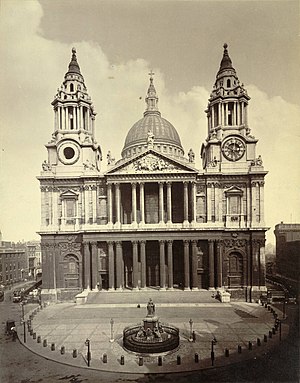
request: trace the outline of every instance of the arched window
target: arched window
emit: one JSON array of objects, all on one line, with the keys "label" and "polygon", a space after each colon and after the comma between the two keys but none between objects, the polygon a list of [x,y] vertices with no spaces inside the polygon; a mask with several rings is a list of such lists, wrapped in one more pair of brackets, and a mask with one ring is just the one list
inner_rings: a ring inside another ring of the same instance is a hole
[{"label": "arched window", "polygon": [[242,255],[237,252],[233,252],[229,255],[228,260],[228,286],[231,287],[240,287],[242,286],[243,274],[243,262]]},{"label": "arched window", "polygon": [[78,258],[74,255],[66,255],[64,259],[64,287],[67,288],[78,288],[79,286],[79,263]]},{"label": "arched window", "polygon": [[227,88],[230,88],[231,86],[231,80],[229,79],[227,79]]},{"label": "arched window", "polygon": [[70,91],[73,92],[74,90],[74,86],[71,82],[70,87]]}]

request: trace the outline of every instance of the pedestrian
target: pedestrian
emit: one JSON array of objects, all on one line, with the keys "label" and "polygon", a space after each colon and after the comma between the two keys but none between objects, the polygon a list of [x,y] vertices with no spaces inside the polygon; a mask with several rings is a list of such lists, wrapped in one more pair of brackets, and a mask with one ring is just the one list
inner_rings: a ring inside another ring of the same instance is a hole
[{"label": "pedestrian", "polygon": [[17,333],[16,328],[14,325],[12,328],[11,326],[12,340],[15,341],[17,337]]}]

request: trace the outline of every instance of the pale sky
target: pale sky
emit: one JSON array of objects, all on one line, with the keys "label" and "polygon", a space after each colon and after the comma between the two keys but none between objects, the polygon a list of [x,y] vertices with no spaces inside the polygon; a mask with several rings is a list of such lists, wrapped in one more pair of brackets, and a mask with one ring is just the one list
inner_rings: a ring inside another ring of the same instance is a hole
[{"label": "pale sky", "polygon": [[251,98],[249,105],[249,124],[253,135],[259,139],[257,155],[261,153],[267,174],[265,188],[265,206],[266,224],[270,229],[267,234],[267,242],[274,242],[273,228],[279,221],[300,223],[300,165],[299,161],[300,141],[300,99],[299,95],[300,73],[300,41],[299,2],[286,0],[248,1],[172,1],[122,0],[118,1],[84,0],[0,0],[0,70],[1,186],[0,227],[4,240],[14,241],[36,239],[40,224],[40,189],[36,176],[41,172],[41,163],[48,157],[44,145],[51,139],[54,118],[51,103],[68,67],[72,46],[76,47],[78,61],[96,111],[96,136],[103,153],[102,171],[106,169],[106,154],[109,149],[118,160],[126,135],[131,126],[142,117],[145,109],[144,99],[149,83],[149,71],[153,68],[155,85],[159,98],[159,108],[163,117],[169,120],[177,129],[186,153],[192,146],[197,158],[197,165],[201,170],[200,148],[207,135],[206,109],[208,100],[223,53],[223,44],[227,41],[230,56],[240,81],[244,84]]}]

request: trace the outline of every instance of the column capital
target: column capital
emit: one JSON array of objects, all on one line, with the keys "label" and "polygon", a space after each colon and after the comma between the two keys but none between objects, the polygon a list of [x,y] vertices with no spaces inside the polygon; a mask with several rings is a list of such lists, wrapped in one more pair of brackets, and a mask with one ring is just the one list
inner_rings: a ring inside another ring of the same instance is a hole
[{"label": "column capital", "polygon": [[114,241],[110,241],[112,240],[108,241],[107,242],[108,246],[113,246],[114,245]]},{"label": "column capital", "polygon": [[167,240],[159,240],[159,242],[161,245],[167,242],[165,241]]},{"label": "column capital", "polygon": [[184,246],[188,246],[190,242],[190,240],[185,240],[187,239],[183,240]]},{"label": "column capital", "polygon": [[139,242],[141,245],[145,245],[146,244],[146,240],[139,240]]},{"label": "column capital", "polygon": [[92,241],[89,243],[93,246],[97,246],[97,241]]},{"label": "column capital", "polygon": [[84,248],[88,247],[90,243],[88,242],[83,242],[83,244]]},{"label": "column capital", "polygon": [[167,240],[168,245],[171,246],[173,244],[173,240],[169,240],[171,239]]},{"label": "column capital", "polygon": [[136,188],[137,182],[131,182],[132,187],[135,188]]},{"label": "column capital", "polygon": [[138,245],[138,242],[140,241],[136,240],[132,240],[131,243],[132,241],[132,245]]},{"label": "column capital", "polygon": [[117,247],[122,247],[122,241],[117,241],[115,242]]},{"label": "column capital", "polygon": [[194,239],[192,240],[191,241],[193,246],[197,246],[198,242],[199,241]]},{"label": "column capital", "polygon": [[140,182],[137,183],[141,186],[144,186],[145,184],[145,182],[138,181]]}]

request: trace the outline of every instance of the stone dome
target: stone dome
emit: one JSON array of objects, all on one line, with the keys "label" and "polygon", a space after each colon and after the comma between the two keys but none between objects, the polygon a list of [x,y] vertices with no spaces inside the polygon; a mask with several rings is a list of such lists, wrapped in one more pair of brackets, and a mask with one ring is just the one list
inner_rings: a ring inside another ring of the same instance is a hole
[{"label": "stone dome", "polygon": [[[128,132],[122,152],[122,157],[131,157],[146,150],[149,146],[160,152],[173,156],[180,157],[184,156],[184,151],[182,147],[180,138],[178,133],[174,126],[166,119],[162,118],[157,106],[158,99],[156,93],[153,83],[153,79],[151,76],[148,92],[146,99],[147,108],[144,113],[144,117],[135,123]],[[151,145],[149,145],[149,135],[152,135]]]}]

